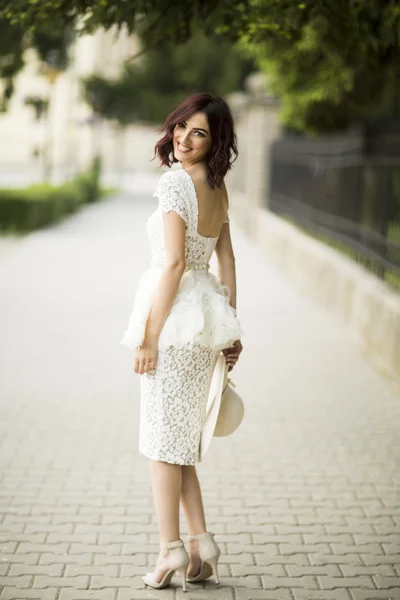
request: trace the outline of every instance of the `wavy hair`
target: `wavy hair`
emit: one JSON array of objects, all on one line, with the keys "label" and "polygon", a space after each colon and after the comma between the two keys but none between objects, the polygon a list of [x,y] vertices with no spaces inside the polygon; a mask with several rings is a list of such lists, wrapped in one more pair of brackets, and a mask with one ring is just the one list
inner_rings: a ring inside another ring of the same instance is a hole
[{"label": "wavy hair", "polygon": [[173,134],[175,126],[180,122],[185,121],[198,111],[206,115],[210,131],[212,143],[210,151],[205,157],[208,170],[208,183],[212,189],[221,185],[226,174],[238,156],[237,139],[234,129],[233,117],[227,103],[221,98],[208,93],[198,93],[190,96],[168,115],[163,125],[159,128],[158,132],[165,132],[164,136],[156,143],[154,159],[157,155],[160,160],[160,166],[169,166],[178,161],[173,154]]}]

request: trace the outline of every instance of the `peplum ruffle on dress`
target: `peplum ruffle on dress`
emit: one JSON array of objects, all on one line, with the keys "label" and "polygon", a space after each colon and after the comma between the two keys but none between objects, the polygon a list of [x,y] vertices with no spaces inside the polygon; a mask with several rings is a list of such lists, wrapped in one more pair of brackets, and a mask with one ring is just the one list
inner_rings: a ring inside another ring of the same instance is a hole
[{"label": "peplum ruffle on dress", "polygon": [[[166,319],[158,341],[158,350],[164,350],[170,346],[181,347],[190,343],[199,344],[218,350],[230,347],[235,340],[240,339],[242,332],[236,316],[236,311],[229,303],[229,288],[222,285],[214,274],[199,270],[188,270],[183,275],[175,298],[169,314]],[[144,273],[139,281],[138,287],[127,329],[122,339],[121,343],[135,349],[141,345],[144,338],[146,323],[158,285],[161,274],[161,268],[151,268]]]},{"label": "peplum ruffle on dress", "polygon": [[[138,348],[143,342],[147,320],[160,279],[165,255],[162,212],[176,211],[186,222],[185,251],[186,269],[182,277],[172,306],[163,326],[158,342],[157,366],[154,371],[141,375],[141,415],[139,439],[139,451],[149,458],[179,464],[194,464],[200,460],[199,450],[201,430],[204,422],[207,399],[213,370],[220,351],[242,337],[243,332],[234,308],[229,305],[230,292],[208,268],[218,237],[205,237],[198,234],[198,208],[195,187],[189,174],[184,169],[163,173],[153,194],[159,198],[159,207],[147,220],[147,230],[151,251],[150,267],[144,272],[138,282],[127,328],[120,343],[134,349]],[[230,222],[227,214],[224,222]]]}]

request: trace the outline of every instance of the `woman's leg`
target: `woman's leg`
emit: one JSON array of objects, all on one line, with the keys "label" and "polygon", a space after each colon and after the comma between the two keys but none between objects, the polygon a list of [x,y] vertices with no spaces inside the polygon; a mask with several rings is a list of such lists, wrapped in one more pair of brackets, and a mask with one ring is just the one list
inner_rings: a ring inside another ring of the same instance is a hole
[{"label": "woman's leg", "polygon": [[182,471],[182,485],[180,499],[186,518],[188,526],[188,533],[194,535],[206,532],[206,527],[204,511],[200,486],[196,470],[194,465],[186,465],[181,467]]},{"label": "woman's leg", "polygon": [[[150,468],[151,482],[154,503],[160,536],[160,543],[164,544],[180,539],[179,522],[179,502],[182,486],[182,469],[181,465],[151,460]],[[155,578],[159,583],[167,570],[162,557],[159,557],[155,571]]]},{"label": "woman's leg", "polygon": [[[206,527],[204,511],[200,486],[195,467],[196,466],[182,466],[182,484],[180,500],[186,517],[189,534],[194,535],[206,532]],[[188,567],[187,573],[189,577],[195,576],[199,573],[201,566],[201,562],[197,547],[196,539],[189,542],[189,549],[190,563]]]}]

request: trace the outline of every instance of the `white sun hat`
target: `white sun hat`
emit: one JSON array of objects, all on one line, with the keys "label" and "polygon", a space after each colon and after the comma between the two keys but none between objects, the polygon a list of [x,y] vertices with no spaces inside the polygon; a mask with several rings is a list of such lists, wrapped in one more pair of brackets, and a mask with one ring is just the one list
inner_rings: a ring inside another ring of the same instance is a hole
[{"label": "white sun hat", "polygon": [[222,352],[218,358],[213,372],[206,409],[206,417],[201,436],[200,449],[200,461],[202,460],[211,442],[213,436],[223,437],[232,434],[239,426],[243,420],[244,412],[244,406],[243,401],[239,395],[233,388],[233,383],[228,377],[228,369],[225,356]]}]

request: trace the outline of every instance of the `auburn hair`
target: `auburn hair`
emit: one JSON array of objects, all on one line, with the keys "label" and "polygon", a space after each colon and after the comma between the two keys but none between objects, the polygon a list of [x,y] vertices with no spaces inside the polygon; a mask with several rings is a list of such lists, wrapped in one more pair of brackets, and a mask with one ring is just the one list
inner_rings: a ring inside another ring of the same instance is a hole
[{"label": "auburn hair", "polygon": [[154,159],[157,155],[160,160],[160,166],[169,166],[178,161],[173,154],[173,133],[176,125],[188,119],[196,112],[201,112],[206,115],[210,131],[212,143],[210,151],[205,157],[208,170],[208,183],[212,189],[221,185],[226,174],[238,156],[237,141],[232,114],[226,102],[221,98],[208,93],[197,93],[190,96],[168,115],[163,125],[159,128],[157,132],[165,132],[164,136],[156,143]]}]

